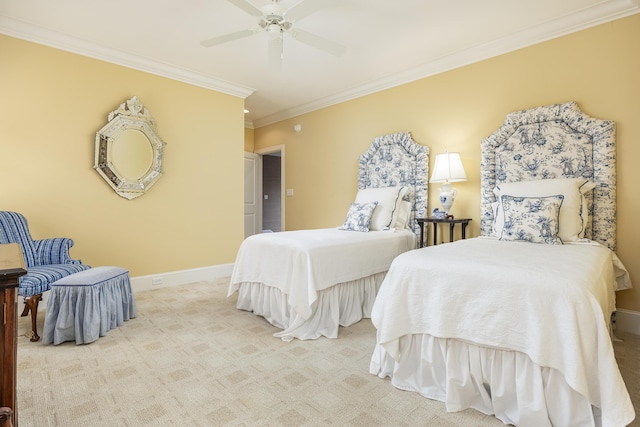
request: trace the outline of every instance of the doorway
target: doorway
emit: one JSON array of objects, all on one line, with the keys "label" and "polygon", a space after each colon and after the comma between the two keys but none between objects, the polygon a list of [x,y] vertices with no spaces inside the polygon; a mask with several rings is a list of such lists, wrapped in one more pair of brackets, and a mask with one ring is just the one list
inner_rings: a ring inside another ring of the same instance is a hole
[{"label": "doorway", "polygon": [[256,150],[255,153],[259,156],[261,165],[260,186],[262,190],[260,209],[262,228],[262,232],[275,232],[284,231],[285,206],[284,191],[285,186],[284,182],[285,178],[284,174],[285,164],[284,145],[277,146]]},{"label": "doorway", "polygon": [[282,206],[281,183],[281,156],[279,152],[262,155],[262,185],[263,189],[262,210],[262,232],[277,232],[282,231],[281,210]]}]

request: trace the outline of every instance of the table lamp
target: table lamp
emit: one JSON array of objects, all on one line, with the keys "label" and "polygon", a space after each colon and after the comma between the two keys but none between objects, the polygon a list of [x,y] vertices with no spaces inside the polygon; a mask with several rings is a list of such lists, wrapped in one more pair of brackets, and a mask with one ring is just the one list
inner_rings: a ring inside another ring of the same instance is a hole
[{"label": "table lamp", "polygon": [[456,196],[456,189],[451,187],[451,182],[459,182],[466,181],[467,177],[463,167],[459,153],[455,152],[444,152],[446,153],[436,155],[433,173],[430,179],[429,183],[443,183],[440,193],[440,201],[444,210],[446,215],[448,216]]}]

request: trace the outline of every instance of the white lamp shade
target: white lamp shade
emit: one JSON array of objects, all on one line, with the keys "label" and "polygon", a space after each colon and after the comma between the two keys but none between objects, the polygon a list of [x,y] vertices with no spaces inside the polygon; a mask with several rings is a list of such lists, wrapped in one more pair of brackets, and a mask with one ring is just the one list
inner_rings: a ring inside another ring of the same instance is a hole
[{"label": "white lamp shade", "polygon": [[445,182],[457,182],[466,181],[467,177],[461,161],[459,153],[455,152],[450,153],[446,151],[445,153],[436,155],[433,171],[430,182],[434,183]]}]

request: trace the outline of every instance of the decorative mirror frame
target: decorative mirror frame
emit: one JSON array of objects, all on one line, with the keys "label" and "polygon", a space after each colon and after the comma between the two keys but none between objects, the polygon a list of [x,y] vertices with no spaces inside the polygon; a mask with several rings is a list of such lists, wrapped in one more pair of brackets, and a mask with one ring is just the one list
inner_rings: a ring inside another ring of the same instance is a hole
[{"label": "decorative mirror frame", "polygon": [[[164,174],[164,164],[163,160],[165,143],[156,133],[156,123],[142,103],[137,97],[133,96],[108,115],[108,123],[96,133],[95,144],[95,155],[94,168],[115,191],[119,195],[130,200],[142,195]],[[151,146],[153,155],[150,167],[138,179],[133,179],[122,176],[113,163],[113,145],[117,138],[124,132],[133,129],[143,133]]]}]

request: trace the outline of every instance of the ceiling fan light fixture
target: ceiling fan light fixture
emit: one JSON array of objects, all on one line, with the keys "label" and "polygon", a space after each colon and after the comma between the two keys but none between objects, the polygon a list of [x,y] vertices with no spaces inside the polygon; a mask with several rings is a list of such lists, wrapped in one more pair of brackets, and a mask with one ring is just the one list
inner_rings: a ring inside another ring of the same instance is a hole
[{"label": "ceiling fan light fixture", "polygon": [[283,38],[282,37],[282,28],[276,24],[272,24],[267,28],[267,32],[270,40]]},{"label": "ceiling fan light fixture", "polygon": [[346,47],[322,37],[294,27],[295,23],[302,18],[314,12],[320,7],[337,0],[299,0],[295,5],[288,9],[281,6],[280,0],[271,0],[271,3],[259,9],[248,0],[226,0],[256,18],[259,29],[249,29],[211,38],[200,42],[205,48],[247,37],[261,31],[266,32],[268,37],[268,54],[270,65],[273,64],[272,70],[280,69],[282,58],[284,32],[290,33],[296,40],[333,55],[340,56],[345,53]]}]

